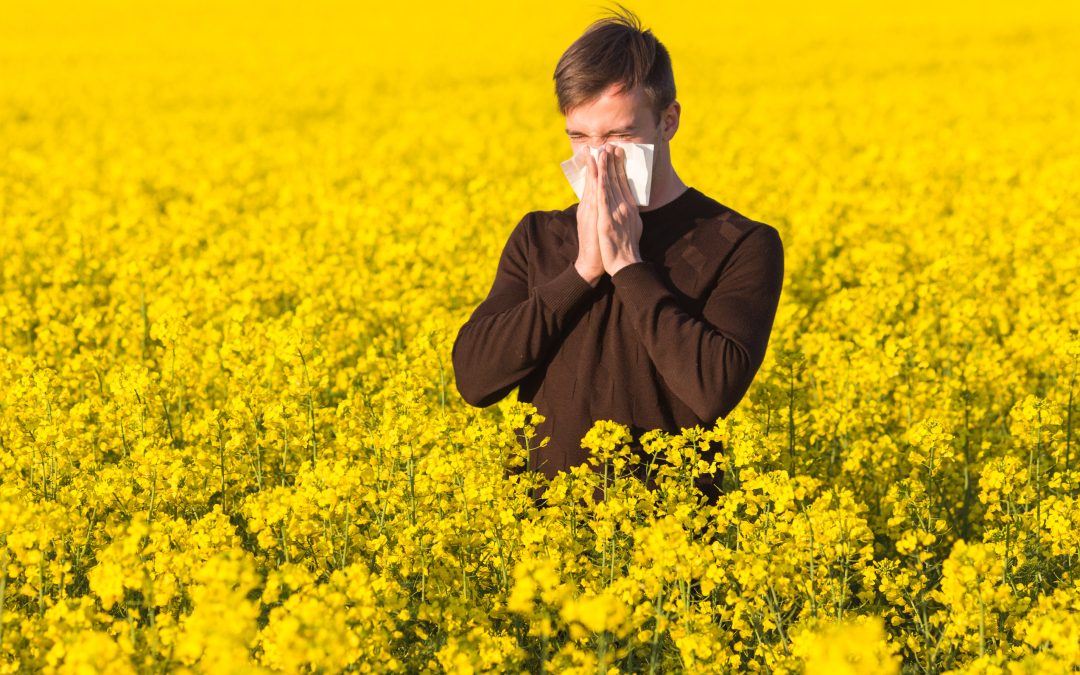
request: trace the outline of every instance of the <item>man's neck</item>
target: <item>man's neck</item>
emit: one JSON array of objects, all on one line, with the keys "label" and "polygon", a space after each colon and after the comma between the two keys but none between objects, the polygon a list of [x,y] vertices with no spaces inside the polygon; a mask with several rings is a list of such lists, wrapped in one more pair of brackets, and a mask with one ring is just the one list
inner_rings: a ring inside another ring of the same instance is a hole
[{"label": "man's neck", "polygon": [[647,207],[639,207],[639,212],[648,212],[659,208],[671,202],[683,194],[687,187],[671,167],[668,172],[661,174],[654,174],[650,192],[650,201]]}]

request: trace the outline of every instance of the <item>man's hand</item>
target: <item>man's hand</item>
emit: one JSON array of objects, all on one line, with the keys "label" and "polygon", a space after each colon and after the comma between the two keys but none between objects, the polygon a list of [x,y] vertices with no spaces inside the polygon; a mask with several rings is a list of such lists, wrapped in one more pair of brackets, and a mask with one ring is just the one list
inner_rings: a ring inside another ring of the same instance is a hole
[{"label": "man's hand", "polygon": [[642,261],[639,251],[639,243],[643,227],[639,212],[625,173],[625,154],[622,148],[617,146],[612,150],[606,144],[599,157],[596,187],[597,214],[596,227],[604,271],[613,276],[624,266]]},{"label": "man's hand", "polygon": [[585,187],[576,212],[579,247],[575,267],[580,275],[591,285],[595,287],[600,278],[606,271],[600,251],[600,245],[597,230],[598,213],[596,195],[598,168],[590,153],[586,149],[585,156],[587,164]]}]

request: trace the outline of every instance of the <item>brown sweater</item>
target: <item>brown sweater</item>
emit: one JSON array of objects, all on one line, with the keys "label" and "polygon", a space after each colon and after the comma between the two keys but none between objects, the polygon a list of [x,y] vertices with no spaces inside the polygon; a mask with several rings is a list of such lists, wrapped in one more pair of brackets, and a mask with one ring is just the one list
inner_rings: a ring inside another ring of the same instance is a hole
[{"label": "brown sweater", "polygon": [[[459,331],[451,352],[457,386],[464,400],[477,408],[492,405],[518,386],[518,400],[533,402],[546,419],[537,429],[537,440],[550,435],[549,445],[533,451],[529,464],[549,477],[588,458],[579,441],[597,419],[609,419],[628,425],[636,441],[643,431],[659,427],[673,433],[698,424],[710,430],[717,419],[726,417],[744,396],[764,357],[783,283],[783,245],[775,227],[753,221],[690,187],[674,200],[654,210],[640,212],[643,228],[639,249],[643,262],[632,264],[590,286],[573,267],[578,251],[575,204],[561,211],[534,211],[525,215],[508,237],[490,292]],[[713,486],[710,502],[719,490]]]}]

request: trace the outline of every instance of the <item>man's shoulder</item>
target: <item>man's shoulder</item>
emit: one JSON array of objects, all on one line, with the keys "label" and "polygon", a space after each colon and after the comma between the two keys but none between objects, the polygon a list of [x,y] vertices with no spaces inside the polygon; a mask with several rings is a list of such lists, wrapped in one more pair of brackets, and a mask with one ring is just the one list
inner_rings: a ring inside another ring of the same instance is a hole
[{"label": "man's shoulder", "polygon": [[698,191],[700,204],[699,211],[700,215],[696,218],[695,240],[712,239],[728,247],[736,247],[746,241],[748,237],[772,241],[779,244],[780,240],[779,231],[770,224],[750,218],[731,207]]},{"label": "man's shoulder", "polygon": [[572,236],[576,238],[576,209],[579,204],[575,203],[563,209],[540,209],[527,212],[522,218],[519,224],[520,234],[536,245],[543,247],[547,244],[559,244]]},{"label": "man's shoulder", "polygon": [[576,202],[562,209],[540,209],[529,212],[526,217],[532,219],[534,223],[541,224],[551,222],[562,224],[572,223],[576,225],[576,214],[578,203]]}]

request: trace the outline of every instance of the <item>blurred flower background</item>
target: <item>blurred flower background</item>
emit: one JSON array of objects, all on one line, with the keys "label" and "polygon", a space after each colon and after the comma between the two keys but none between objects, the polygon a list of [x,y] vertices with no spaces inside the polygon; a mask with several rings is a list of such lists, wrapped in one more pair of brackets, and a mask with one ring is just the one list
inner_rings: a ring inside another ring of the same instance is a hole
[{"label": "blurred flower background", "polygon": [[[526,490],[546,480],[534,473],[503,479],[537,421],[535,410],[510,398],[484,411],[457,397],[449,353],[456,330],[489,290],[502,244],[526,211],[564,208],[576,201],[557,164],[570,154],[551,79],[557,57],[604,8],[570,3],[102,2],[7,3],[0,16],[0,672],[600,671],[935,672],[1067,671],[1080,665],[1080,437],[1080,246],[1080,135],[1080,6],[1063,2],[983,3],[630,3],[672,54],[682,118],[672,157],[682,180],[743,214],[776,227],[785,241],[786,279],[767,358],[743,404],[713,428],[648,433],[661,489],[650,493],[629,474],[625,427],[602,420],[584,440],[594,463],[550,480],[548,509],[536,509]],[[693,487],[699,441],[724,440],[725,496],[712,508]]]}]

